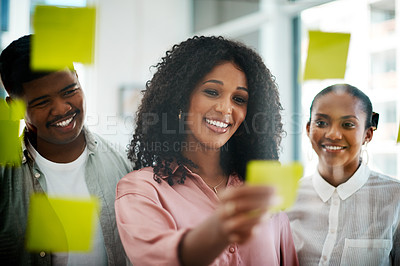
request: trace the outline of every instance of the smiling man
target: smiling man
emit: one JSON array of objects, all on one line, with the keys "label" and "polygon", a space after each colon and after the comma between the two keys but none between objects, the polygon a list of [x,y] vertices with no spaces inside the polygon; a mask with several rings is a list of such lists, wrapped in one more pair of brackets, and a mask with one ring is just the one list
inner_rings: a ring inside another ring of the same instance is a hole
[{"label": "smiling man", "polygon": [[[83,129],[85,110],[85,102],[84,95],[75,72],[65,69],[22,84],[22,97],[27,105],[27,111],[25,119],[29,141],[35,145],[36,150],[43,156],[52,161],[60,163],[70,162],[80,156],[85,145],[85,138]],[[61,146],[65,152],[59,153]]]},{"label": "smiling man", "polygon": [[[115,221],[114,202],[116,185],[120,178],[131,171],[131,167],[124,157],[107,142],[99,136],[91,132],[84,126],[85,110],[85,97],[75,71],[67,68],[52,72],[33,72],[30,68],[30,44],[32,36],[27,35],[11,43],[0,55],[0,72],[2,81],[9,96],[6,100],[22,99],[27,107],[25,117],[26,127],[24,132],[22,165],[18,167],[0,167],[0,261],[6,265],[126,265],[125,253],[120,241]],[[44,193],[54,197],[87,197],[94,196],[99,198],[102,207],[101,212],[96,218],[97,228],[93,241],[93,250],[88,253],[49,253],[46,249],[32,254],[25,249],[25,235],[29,205],[29,198],[32,193]]]}]

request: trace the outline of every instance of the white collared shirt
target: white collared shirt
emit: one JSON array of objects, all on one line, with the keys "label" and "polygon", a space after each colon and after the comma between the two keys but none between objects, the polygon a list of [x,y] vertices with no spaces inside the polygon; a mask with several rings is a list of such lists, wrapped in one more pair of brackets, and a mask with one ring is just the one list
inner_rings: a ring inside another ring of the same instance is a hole
[{"label": "white collared shirt", "polygon": [[370,171],[368,167],[362,164],[350,179],[337,187],[333,187],[320,176],[318,172],[311,176],[302,179],[298,193],[298,197],[294,206],[287,212],[289,217],[300,265],[400,265],[400,181],[378,173]]}]

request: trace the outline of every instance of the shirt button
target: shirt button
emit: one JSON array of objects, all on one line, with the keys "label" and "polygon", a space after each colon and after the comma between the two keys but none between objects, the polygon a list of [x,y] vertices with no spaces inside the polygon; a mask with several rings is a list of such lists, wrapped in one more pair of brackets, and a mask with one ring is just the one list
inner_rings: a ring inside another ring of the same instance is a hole
[{"label": "shirt button", "polygon": [[327,256],[325,255],[321,258],[325,261],[327,260]]},{"label": "shirt button", "polygon": [[331,230],[330,228],[330,233],[332,233],[332,234],[336,232],[336,230],[332,228]]},{"label": "shirt button", "polygon": [[38,172],[34,174],[35,178],[39,178],[40,176],[40,172],[39,174]]},{"label": "shirt button", "polygon": [[42,256],[42,258],[46,256],[46,253],[43,251],[42,250],[39,254],[41,258]]},{"label": "shirt button", "polygon": [[230,253],[234,253],[235,251],[235,249],[232,245],[230,248],[229,246],[229,251]]}]

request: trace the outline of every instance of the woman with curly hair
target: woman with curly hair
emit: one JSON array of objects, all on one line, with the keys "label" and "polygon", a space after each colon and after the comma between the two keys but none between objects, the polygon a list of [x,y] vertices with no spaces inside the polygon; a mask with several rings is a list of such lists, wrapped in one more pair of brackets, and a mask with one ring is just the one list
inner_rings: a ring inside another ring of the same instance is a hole
[{"label": "woman with curly hair", "polygon": [[147,83],[144,97],[138,111],[135,131],[130,146],[129,157],[135,164],[135,171],[125,176],[118,184],[115,204],[118,227],[124,247],[132,263],[138,265],[297,265],[297,259],[287,216],[283,213],[268,215],[269,206],[273,205],[274,192],[271,187],[244,185],[246,163],[253,159],[277,160],[282,132],[281,113],[282,109],[276,84],[270,72],[256,53],[242,44],[219,37],[200,37],[196,36],[174,46],[157,66],[157,70],[152,79]]}]

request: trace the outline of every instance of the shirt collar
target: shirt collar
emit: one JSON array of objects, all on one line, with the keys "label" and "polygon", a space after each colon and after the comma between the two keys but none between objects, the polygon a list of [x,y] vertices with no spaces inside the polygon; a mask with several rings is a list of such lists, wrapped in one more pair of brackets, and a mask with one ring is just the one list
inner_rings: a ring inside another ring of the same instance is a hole
[{"label": "shirt collar", "polygon": [[[25,127],[24,134],[22,143],[22,147],[23,155],[22,162],[24,165],[27,161],[27,159],[34,161],[35,159],[35,154],[33,151],[33,147],[29,141],[28,137],[26,136],[27,130]],[[95,152],[98,146],[98,141],[93,133],[91,133],[87,127],[88,126],[84,126],[82,130],[83,130],[85,137],[86,143],[88,150],[89,154],[91,154]]]},{"label": "shirt collar", "polygon": [[[170,167],[172,170],[172,174],[175,176],[181,174],[180,170],[181,171],[183,171],[185,168],[188,174],[188,175],[193,176],[193,172],[187,167],[184,165],[179,165],[176,161],[172,161],[174,162],[170,163]],[[232,187],[230,186],[237,187],[243,185],[243,181],[241,181],[237,174],[231,174],[228,178],[227,188],[228,187]],[[162,175],[161,178],[163,179],[165,179],[169,176],[165,175]]]},{"label": "shirt collar", "polygon": [[175,162],[177,161],[173,161],[170,166],[172,170],[172,172],[175,176],[175,173],[178,169],[182,167],[183,168],[184,168],[190,173],[192,173],[190,169],[183,165],[179,165],[179,164]]},{"label": "shirt collar", "polygon": [[89,154],[94,153],[97,149],[98,145],[98,141],[95,134],[91,133],[90,131],[87,127],[86,124],[82,129],[85,135],[86,144],[88,148],[89,152]]},{"label": "shirt collar", "polygon": [[[190,169],[183,165],[179,165],[174,159],[169,165],[169,167],[172,171],[172,175],[174,176],[179,175],[179,173],[185,169],[190,174],[192,174],[192,171]],[[168,175],[163,171],[162,170],[158,176],[162,179],[167,179],[168,177]]]},{"label": "shirt collar", "polygon": [[357,191],[367,182],[370,172],[369,168],[366,165],[362,164],[360,166],[350,179],[337,187],[331,185],[323,178],[321,176],[318,171],[313,175],[312,182],[315,190],[322,200],[324,202],[328,201],[336,189],[338,194],[343,201],[352,195]]}]

